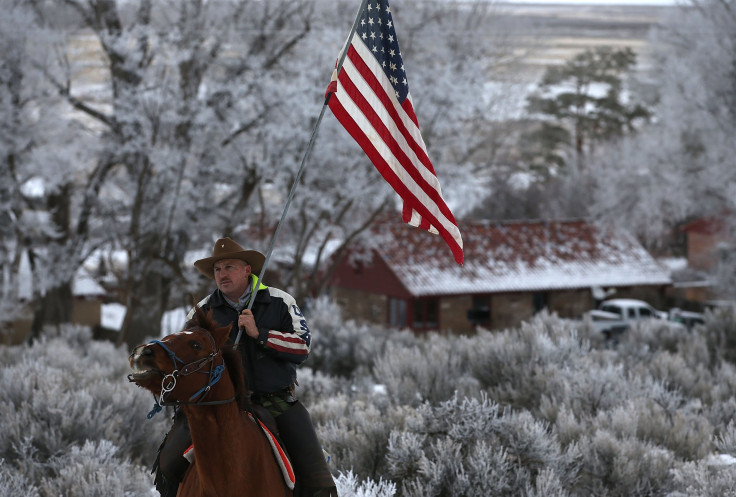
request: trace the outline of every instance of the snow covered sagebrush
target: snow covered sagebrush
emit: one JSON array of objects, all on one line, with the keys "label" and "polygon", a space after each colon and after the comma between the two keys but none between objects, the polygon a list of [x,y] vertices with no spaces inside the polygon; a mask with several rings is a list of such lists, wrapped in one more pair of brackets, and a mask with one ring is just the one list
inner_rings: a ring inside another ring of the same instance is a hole
[{"label": "snow covered sagebrush", "polygon": [[[736,334],[733,315],[710,315],[706,324],[690,332],[664,328],[656,321],[628,331],[614,348],[592,340],[584,326],[543,313],[518,328],[463,337],[433,333],[419,335],[367,327],[326,315],[311,321],[316,344],[309,361],[300,371],[300,396],[309,410],[342,495],[350,497],[479,496],[537,497],[735,495],[736,430],[732,421],[736,416],[736,366],[727,359],[736,352],[727,337]],[[151,496],[152,482],[148,468],[170,421],[165,413],[146,420],[153,398],[126,381],[128,351],[90,338],[88,329],[68,326],[57,335],[48,329],[43,339],[29,346],[0,347],[0,496],[104,495]]]},{"label": "snow covered sagebrush", "polygon": [[564,448],[549,432],[547,423],[535,419],[527,412],[500,411],[498,405],[484,396],[480,399],[451,399],[434,407],[425,402],[408,420],[406,430],[396,430],[391,433],[388,458],[392,477],[401,482],[402,495],[463,495],[467,496],[516,495],[520,486],[535,488],[535,481],[545,469],[547,477],[553,473],[556,481],[571,484],[576,478],[578,451],[574,444]]},{"label": "snow covered sagebrush", "polygon": [[[3,393],[0,403],[0,458],[5,460],[0,469],[0,495],[66,495],[70,496],[117,495],[142,495],[152,487],[147,468],[153,460],[156,448],[166,429],[165,415],[150,421],[145,416],[152,404],[152,398],[141,390],[133,387],[126,381],[128,352],[109,343],[93,341],[89,329],[67,326],[56,337],[50,328],[43,339],[30,346],[6,347],[0,350],[0,381]],[[28,490],[21,494],[13,492],[14,486],[25,486]]]},{"label": "snow covered sagebrush", "polygon": [[[706,460],[718,451],[727,453],[717,440],[729,422],[734,407],[733,366],[719,358],[730,353],[726,346],[715,352],[711,342],[734,331],[732,317],[721,318],[691,332],[653,322],[629,331],[614,348],[590,336],[585,326],[542,313],[518,328],[466,337],[444,336],[433,333],[396,343],[376,354],[371,374],[374,382],[386,385],[386,396],[355,387],[334,399],[318,399],[312,409],[320,421],[320,436],[339,464],[345,464],[361,477],[385,478],[398,484],[398,496],[441,495],[573,495],[667,495],[685,488],[676,468],[713,472],[713,466],[689,463]],[[449,387],[454,381],[455,394],[448,397]],[[364,378],[353,377],[353,385],[360,385]],[[713,489],[725,484],[716,477]],[[383,432],[389,437],[377,443]]]}]

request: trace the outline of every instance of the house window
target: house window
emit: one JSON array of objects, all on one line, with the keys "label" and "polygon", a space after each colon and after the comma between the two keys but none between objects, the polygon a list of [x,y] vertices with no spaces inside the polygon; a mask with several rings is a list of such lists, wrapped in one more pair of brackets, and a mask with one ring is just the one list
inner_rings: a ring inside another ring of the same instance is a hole
[{"label": "house window", "polygon": [[412,327],[415,329],[422,329],[437,328],[438,324],[438,303],[436,299],[418,299],[413,301],[413,323]]},{"label": "house window", "polygon": [[389,325],[395,327],[407,327],[407,303],[404,299],[389,298]]},{"label": "house window", "polygon": [[533,294],[533,311],[535,314],[543,310],[547,307],[547,303],[548,297],[546,292],[537,292]]},{"label": "house window", "polygon": [[477,325],[490,323],[491,317],[490,309],[491,303],[490,295],[477,295],[472,297],[472,308],[467,311],[467,318],[469,322]]}]

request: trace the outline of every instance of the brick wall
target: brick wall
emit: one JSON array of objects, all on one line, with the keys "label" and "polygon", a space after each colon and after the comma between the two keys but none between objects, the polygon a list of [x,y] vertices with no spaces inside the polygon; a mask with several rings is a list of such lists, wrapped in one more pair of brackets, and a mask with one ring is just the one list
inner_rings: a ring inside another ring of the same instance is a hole
[{"label": "brick wall", "polygon": [[444,297],[440,299],[440,311],[441,331],[450,331],[461,334],[467,334],[475,331],[474,325],[467,320],[467,312],[472,306],[472,299],[469,295],[460,296]]},{"label": "brick wall", "polygon": [[101,322],[101,302],[98,300],[90,300],[79,298],[75,298],[73,303],[72,314],[72,322],[78,324],[92,327],[95,326],[99,326]]},{"label": "brick wall", "polygon": [[556,313],[563,318],[572,318],[581,316],[582,314],[591,309],[594,305],[590,289],[579,289],[569,291],[549,292],[548,297],[547,306],[550,312]]},{"label": "brick wall", "polygon": [[529,319],[533,314],[533,298],[531,293],[509,293],[507,294],[499,294],[491,296],[491,320],[490,327],[493,329],[500,329],[517,326],[520,323]]},{"label": "brick wall", "polygon": [[700,233],[693,231],[689,231],[687,239],[688,265],[696,269],[705,270],[710,270],[718,262],[717,245],[720,239],[716,236],[709,234]]},{"label": "brick wall", "polygon": [[356,290],[334,287],[331,291],[333,297],[342,310],[344,320],[353,319],[370,323],[381,324],[387,323],[387,296]]}]

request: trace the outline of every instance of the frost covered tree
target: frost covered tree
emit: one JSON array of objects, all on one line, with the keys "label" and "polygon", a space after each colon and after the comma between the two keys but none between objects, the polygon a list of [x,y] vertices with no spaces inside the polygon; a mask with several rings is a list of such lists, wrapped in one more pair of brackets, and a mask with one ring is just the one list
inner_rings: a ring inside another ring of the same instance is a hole
[{"label": "frost covered tree", "polygon": [[23,164],[28,158],[33,140],[33,134],[30,123],[30,105],[27,94],[23,92],[25,83],[24,48],[28,26],[34,24],[30,14],[13,3],[0,20],[0,84],[2,88],[0,95],[0,113],[3,117],[0,121],[0,154],[2,158],[0,169],[0,266],[2,270],[2,312],[3,332],[16,317],[20,276],[18,274],[24,247],[23,205],[32,201],[24,196],[22,186],[26,178],[23,172]]},{"label": "frost covered tree", "polygon": [[[45,22],[67,35],[64,43],[56,46],[57,64],[39,64],[48,80],[94,134],[99,147],[94,163],[83,172],[87,181],[74,186],[83,192],[82,200],[95,207],[94,215],[77,220],[73,229],[81,232],[94,223],[99,229],[92,245],[125,250],[129,267],[122,278],[120,292],[125,297],[128,310],[120,340],[138,344],[145,336],[158,334],[158,322],[168,302],[173,280],[181,282],[180,265],[190,241],[208,240],[213,233],[232,230],[233,219],[242,213],[271,163],[290,150],[262,137],[267,131],[248,133],[256,122],[264,131],[274,122],[264,116],[275,116],[279,98],[266,90],[271,82],[289,78],[279,67],[280,61],[310,28],[310,3],[213,2],[132,2],[70,0],[58,5],[39,4],[38,11],[45,16]],[[78,49],[86,44],[97,45],[98,66],[94,68],[95,85],[91,85],[80,68],[91,62]],[[250,150],[256,143],[272,143],[276,157],[258,155],[264,149]],[[74,189],[68,188],[63,198],[74,198]]]},{"label": "frost covered tree", "polygon": [[[60,41],[58,35],[45,24],[43,16],[33,8],[33,2],[3,2],[0,66],[2,130],[0,141],[2,157],[0,197],[3,206],[0,222],[2,237],[0,259],[3,275],[3,304],[10,304],[3,316],[11,321],[21,309],[18,305],[20,287],[24,286],[23,297],[31,301],[34,318],[33,332],[36,336],[44,322],[57,323],[69,321],[71,310],[71,286],[74,273],[85,257],[76,241],[85,237],[84,230],[76,237],[70,218],[84,216],[87,211],[75,207],[76,177],[82,170],[95,147],[79,133],[80,127],[64,119],[68,109],[42,75],[42,69],[49,61],[49,52],[44,48]],[[29,274],[18,275],[24,260],[28,263]]]},{"label": "frost covered tree", "polygon": [[655,109],[653,122],[638,135],[614,143],[599,160],[596,169],[599,178],[594,213],[605,220],[625,220],[628,227],[652,245],[660,244],[671,229],[681,223],[699,216],[735,211],[736,182],[733,156],[733,137],[736,132],[736,72],[733,63],[736,52],[736,11],[732,2],[725,0],[692,0],[674,10],[672,16],[661,25],[653,39],[655,53],[652,77],[659,93],[659,102]]},{"label": "frost covered tree", "polygon": [[[46,263],[38,273],[49,284],[37,294],[67,310],[73,274],[93,250],[122,251],[128,264],[119,276],[118,289],[128,310],[119,340],[134,344],[157,333],[162,311],[201,290],[202,281],[183,258],[188,250],[208,248],[212,240],[248,229],[249,239],[240,242],[265,251],[307,145],[334,63],[356,12],[355,2],[299,1],[168,2],[99,0],[67,0],[58,3],[20,2],[33,13],[34,28],[58,35],[54,41],[35,36],[38,54],[22,54],[41,80],[55,106],[43,106],[59,118],[43,120],[47,145],[21,171],[25,178],[41,178],[46,192],[41,212],[54,235],[56,249],[35,256]],[[479,189],[480,182],[468,180],[486,163],[473,155],[494,125],[486,117],[493,102],[474,96],[483,94],[484,74],[506,54],[497,44],[476,44],[471,31],[491,17],[484,2],[427,3],[405,13],[405,59],[414,61],[409,74],[417,82],[413,92],[425,136],[448,198],[468,198],[467,184]],[[284,269],[286,287],[300,297],[320,293],[336,259],[350,241],[375,242],[362,234],[378,214],[395,209],[395,196],[345,132],[328,113],[274,254]],[[438,28],[448,35],[448,43],[439,43],[433,34]],[[51,316],[38,312],[38,330]],[[443,66],[441,60],[453,60],[452,68]]]}]

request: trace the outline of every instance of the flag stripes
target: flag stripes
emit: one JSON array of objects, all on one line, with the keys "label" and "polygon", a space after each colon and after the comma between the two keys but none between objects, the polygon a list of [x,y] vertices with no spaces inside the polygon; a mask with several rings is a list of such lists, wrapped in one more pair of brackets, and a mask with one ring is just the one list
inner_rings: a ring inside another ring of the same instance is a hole
[{"label": "flag stripes", "polygon": [[442,198],[440,185],[426,151],[409,94],[400,104],[394,87],[379,63],[368,48],[356,34],[348,48],[348,53],[341,71],[328,90],[335,91],[328,102],[333,113],[350,134],[359,144],[374,165],[404,201],[403,220],[410,224],[441,235],[451,249],[456,261],[461,264],[463,259],[461,235],[451,211]]}]

